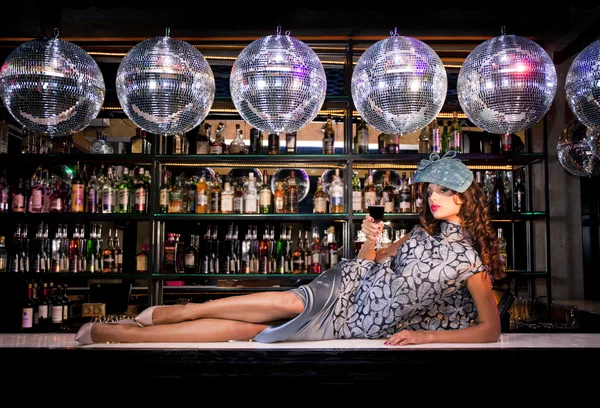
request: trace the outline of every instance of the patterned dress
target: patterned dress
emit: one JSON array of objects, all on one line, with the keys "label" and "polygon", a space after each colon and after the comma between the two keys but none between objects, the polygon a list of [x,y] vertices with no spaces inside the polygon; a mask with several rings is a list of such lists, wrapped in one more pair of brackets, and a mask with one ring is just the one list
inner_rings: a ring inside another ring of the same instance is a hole
[{"label": "patterned dress", "polygon": [[382,263],[361,259],[341,260],[337,268],[331,269],[310,283],[293,290],[305,303],[305,310],[297,317],[279,326],[272,326],[257,335],[254,339],[261,342],[363,338],[370,339],[385,338],[402,329],[425,330],[459,329],[470,326],[476,316],[476,309],[472,298],[465,284],[466,279],[476,273],[487,270],[477,253],[471,245],[469,237],[463,234],[459,225],[442,221],[440,232],[431,236],[418,225],[412,229],[409,239],[401,245],[396,255]]}]

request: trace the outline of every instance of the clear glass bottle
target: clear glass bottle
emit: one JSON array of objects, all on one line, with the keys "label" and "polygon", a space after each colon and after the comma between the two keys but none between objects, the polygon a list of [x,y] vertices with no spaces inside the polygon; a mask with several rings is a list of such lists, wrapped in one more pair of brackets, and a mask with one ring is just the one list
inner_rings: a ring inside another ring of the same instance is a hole
[{"label": "clear glass bottle", "polygon": [[342,180],[340,176],[340,171],[336,167],[334,174],[329,190],[330,196],[330,213],[344,213],[344,185]]},{"label": "clear glass bottle", "polygon": [[273,195],[274,209],[274,213],[277,214],[285,213],[285,192],[282,180],[276,183],[276,187]]},{"label": "clear glass bottle", "polygon": [[228,175],[225,179],[223,191],[221,193],[221,213],[225,214],[229,214],[233,213],[233,202],[234,192],[231,185],[231,179]]},{"label": "clear glass bottle", "polygon": [[108,141],[108,137],[102,131],[97,131],[96,135],[96,139],[92,143],[89,148],[90,154],[114,154],[114,149]]},{"label": "clear glass bottle", "polygon": [[247,154],[247,149],[245,143],[243,139],[243,131],[240,126],[240,124],[235,124],[235,135],[229,146],[229,154]]},{"label": "clear glass bottle", "polygon": [[258,192],[255,178],[254,173],[250,172],[248,176],[248,180],[247,184],[244,188],[244,198],[243,196],[244,204],[244,208],[243,212],[246,214],[258,214]]},{"label": "clear glass bottle", "polygon": [[372,170],[369,170],[369,175],[367,176],[367,180],[364,187],[362,192],[363,198],[363,209],[366,210],[369,205],[375,205],[378,203],[377,190],[373,180],[373,175]]},{"label": "clear glass bottle", "polygon": [[438,121],[435,119],[431,122],[430,127],[430,131],[431,135],[430,139],[431,147],[431,152],[434,153],[441,153],[441,134],[439,125]]}]

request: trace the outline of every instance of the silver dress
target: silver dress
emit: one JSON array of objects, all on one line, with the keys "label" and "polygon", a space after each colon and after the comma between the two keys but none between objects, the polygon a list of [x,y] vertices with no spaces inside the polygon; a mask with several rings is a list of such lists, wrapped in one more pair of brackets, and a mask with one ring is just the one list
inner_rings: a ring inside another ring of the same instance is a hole
[{"label": "silver dress", "polygon": [[304,301],[305,308],[298,316],[280,325],[270,326],[254,337],[255,341],[267,343],[283,341],[294,341],[361,338],[366,339],[387,338],[397,331],[409,328],[413,330],[439,330],[464,328],[472,324],[477,312],[472,298],[465,284],[466,279],[476,273],[487,270],[471,243],[469,237],[462,233],[460,225],[442,221],[440,231],[434,235],[430,235],[419,226],[414,227],[408,240],[401,245],[396,255],[382,263],[361,259],[342,259],[336,267],[328,270],[311,282],[291,290]]}]

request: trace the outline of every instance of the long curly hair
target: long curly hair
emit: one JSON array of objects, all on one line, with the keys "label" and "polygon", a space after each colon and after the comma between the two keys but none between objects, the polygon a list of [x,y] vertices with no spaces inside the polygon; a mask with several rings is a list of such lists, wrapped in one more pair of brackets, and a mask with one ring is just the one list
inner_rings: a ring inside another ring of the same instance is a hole
[{"label": "long curly hair", "polygon": [[[462,193],[455,192],[454,199],[462,201],[462,205],[458,215],[462,220],[461,225],[464,231],[468,233],[471,239],[471,244],[478,253],[483,263],[488,269],[495,280],[503,279],[506,275],[505,271],[506,267],[500,256],[497,235],[497,230],[493,227],[490,213],[490,209],[484,193],[478,184],[474,182]],[[427,203],[424,203],[423,209],[420,216],[420,222],[423,229],[432,235],[439,232],[441,221],[435,219]],[[423,191],[427,191],[428,183],[423,183]]]}]

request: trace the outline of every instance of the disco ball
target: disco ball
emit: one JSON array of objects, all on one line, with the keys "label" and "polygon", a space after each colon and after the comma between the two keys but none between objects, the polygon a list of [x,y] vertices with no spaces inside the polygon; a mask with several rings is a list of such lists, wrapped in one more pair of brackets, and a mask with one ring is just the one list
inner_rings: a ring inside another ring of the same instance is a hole
[{"label": "disco ball", "polygon": [[371,126],[383,133],[390,134],[407,134],[422,129],[432,121],[442,109],[447,94],[447,73],[440,58],[431,47],[414,38],[400,36],[393,32],[391,37],[377,42],[369,47],[358,60],[351,79],[351,92],[354,103],[362,118]]},{"label": "disco ball", "polygon": [[119,101],[127,117],[144,130],[150,133],[168,136],[186,132],[200,124],[207,116],[214,101],[215,91],[215,83],[212,70],[205,58],[197,49],[187,42],[166,36],[155,37],[142,41],[129,51],[119,65],[116,78],[116,89]]},{"label": "disco ball", "polygon": [[286,34],[281,35],[278,30],[278,34],[263,37],[250,43],[239,55],[232,68],[230,79],[230,89],[233,102],[241,117],[252,126],[269,134],[282,134],[296,132],[315,118],[323,104],[326,95],[327,81],[324,69],[316,53],[304,43]]},{"label": "disco ball", "polygon": [[21,45],[10,53],[0,69],[0,95],[5,106],[9,112],[18,123],[32,132],[52,137],[69,135],[83,130],[96,118],[103,104],[105,96],[105,83],[101,72],[97,64],[89,54],[73,43],[54,37],[47,39],[35,39]]},{"label": "disco ball", "polygon": [[548,111],[553,101],[557,86],[557,76],[553,62],[544,49],[531,40],[513,35],[502,35],[486,41],[475,48],[467,57],[459,73],[457,84],[457,91],[459,103],[470,121],[480,128],[490,133],[499,134],[511,134],[527,129],[537,123]]},{"label": "disco ball", "polygon": [[593,128],[588,127],[586,131],[586,138],[589,145],[594,155],[597,159],[600,159],[600,131],[598,131]]},{"label": "disco ball", "polygon": [[577,120],[571,120],[563,130],[559,138],[557,145],[557,155],[559,163],[570,173],[576,176],[586,176],[591,177],[600,175],[600,159],[594,155],[593,149],[589,142],[590,140],[590,135],[587,127]]},{"label": "disco ball", "polygon": [[571,110],[580,121],[587,127],[600,129],[600,86],[597,85],[600,83],[600,40],[598,40],[587,46],[574,60],[568,71],[565,84],[566,97]]}]

